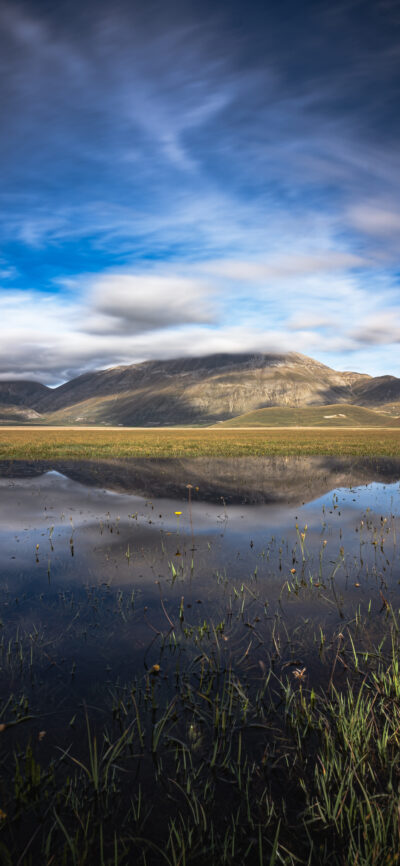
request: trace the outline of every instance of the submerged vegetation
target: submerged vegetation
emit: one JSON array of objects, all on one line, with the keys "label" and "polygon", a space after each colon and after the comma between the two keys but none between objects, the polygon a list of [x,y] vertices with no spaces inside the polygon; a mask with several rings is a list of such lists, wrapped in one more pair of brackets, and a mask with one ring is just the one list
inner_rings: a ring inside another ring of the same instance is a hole
[{"label": "submerged vegetation", "polygon": [[[325,688],[314,688],[305,668],[284,667],[265,659],[256,678],[234,668],[220,647],[222,630],[209,623],[189,634],[164,636],[159,658],[140,679],[114,685],[100,720],[83,707],[68,724],[81,729],[85,742],[56,747],[50,760],[43,756],[45,731],[37,731],[24,694],[12,694],[4,708],[4,737],[15,741],[12,756],[3,754],[1,855],[3,863],[128,864],[234,863],[397,864],[399,856],[400,688],[397,630],[389,627],[382,644],[371,652],[347,629],[330,640],[324,652],[332,673]],[[347,684],[339,690],[332,682],[335,662],[347,668]],[[183,645],[189,641],[198,651],[193,658],[182,660]],[[175,669],[163,674],[174,653]],[[12,736],[12,726],[21,727],[20,737]],[[282,646],[282,637],[276,629],[274,640]],[[22,722],[32,733],[22,736]]]},{"label": "submerged vegetation", "polygon": [[285,455],[366,456],[400,456],[400,428],[292,429],[235,429],[221,428],[144,428],[138,429],[74,428],[0,428],[0,460],[95,459],[138,457],[183,457],[214,456],[223,457]]},{"label": "submerged vegetation", "polygon": [[[187,505],[171,512],[168,532],[157,529],[158,556],[139,546],[134,530],[127,545],[119,517],[99,523],[98,536],[110,540],[104,548],[116,574],[130,574],[128,585],[81,572],[76,586],[53,582],[62,542],[70,562],[81,568],[79,535],[72,524],[60,542],[52,524],[32,548],[32,569],[41,568],[48,588],[4,579],[0,593],[1,624],[0,641],[0,861],[8,866],[82,866],[96,863],[101,866],[251,864],[393,866],[400,861],[400,612],[396,601],[400,574],[397,545],[398,515],[368,512],[352,526],[354,544],[347,549],[342,537],[340,500],[334,495],[329,512],[323,505],[318,531],[299,522],[291,539],[274,536],[262,545],[248,537],[247,554],[232,572],[215,564],[212,538],[197,536],[190,484]],[[224,532],[230,516],[223,510],[219,529]],[[138,514],[129,514],[130,526],[138,528]],[[149,525],[154,521],[154,503],[149,503]],[[144,562],[153,580],[143,579]]]}]

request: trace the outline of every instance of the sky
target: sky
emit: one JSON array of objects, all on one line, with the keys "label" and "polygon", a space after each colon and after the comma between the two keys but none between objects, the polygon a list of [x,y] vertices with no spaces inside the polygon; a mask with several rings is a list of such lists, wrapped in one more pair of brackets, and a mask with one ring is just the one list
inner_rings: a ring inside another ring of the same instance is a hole
[{"label": "sky", "polygon": [[294,0],[235,0],[103,2],[95,0],[0,0],[0,379],[34,379],[53,386],[86,371],[147,360],[225,352],[301,352],[338,369],[400,376],[400,10],[398,0]]}]

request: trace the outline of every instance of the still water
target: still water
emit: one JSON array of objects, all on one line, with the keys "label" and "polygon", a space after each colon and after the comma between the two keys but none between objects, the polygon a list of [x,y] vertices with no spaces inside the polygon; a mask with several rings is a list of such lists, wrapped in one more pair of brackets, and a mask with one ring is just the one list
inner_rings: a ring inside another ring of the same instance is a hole
[{"label": "still water", "polygon": [[[10,863],[146,863],[183,863],[174,846],[185,851],[189,840],[196,863],[219,863],[261,863],[279,840],[282,863],[356,862],[354,854],[332,861],[324,827],[311,861],[309,827],[302,831],[303,861],[287,853],[289,843],[294,851],[307,802],[302,800],[307,768],[310,790],[318,777],[318,748],[336,718],[329,699],[363,683],[372,688],[378,665],[395,666],[400,620],[400,461],[305,458],[244,458],[233,460],[17,463],[0,463],[0,823]],[[322,713],[303,751],[309,720],[314,712]],[[291,773],[295,742],[300,784]],[[177,834],[177,814],[183,829]]]},{"label": "still water", "polygon": [[369,616],[371,637],[379,634],[379,618],[385,605],[399,603],[400,461],[357,461],[315,458],[243,459],[234,460],[144,461],[118,463],[2,464],[0,482],[0,593],[3,663],[8,646],[8,664],[2,664],[1,687],[7,694],[14,678],[20,683],[21,670],[39,670],[40,689],[27,679],[25,685],[37,714],[47,711],[46,729],[55,728],[72,717],[83,701],[101,708],[111,687],[147,670],[159,659],[160,648],[167,640],[194,637],[197,645],[217,628],[225,651],[237,660],[245,653],[249,665],[259,663],[277,620],[291,637],[279,650],[281,664],[298,661],[312,669],[316,665],[312,646],[318,631],[331,635],[359,612]]}]

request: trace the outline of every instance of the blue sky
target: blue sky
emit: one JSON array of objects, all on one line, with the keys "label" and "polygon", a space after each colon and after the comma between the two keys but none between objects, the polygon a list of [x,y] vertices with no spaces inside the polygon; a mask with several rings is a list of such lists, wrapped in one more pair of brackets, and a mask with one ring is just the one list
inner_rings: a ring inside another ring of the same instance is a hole
[{"label": "blue sky", "polygon": [[156,3],[0,2],[1,179],[0,184],[0,378],[34,378],[53,385],[87,370],[150,359],[225,351],[299,351],[338,369],[400,375],[400,298],[399,281],[400,187],[399,112],[400,16],[398,2],[250,2]]}]

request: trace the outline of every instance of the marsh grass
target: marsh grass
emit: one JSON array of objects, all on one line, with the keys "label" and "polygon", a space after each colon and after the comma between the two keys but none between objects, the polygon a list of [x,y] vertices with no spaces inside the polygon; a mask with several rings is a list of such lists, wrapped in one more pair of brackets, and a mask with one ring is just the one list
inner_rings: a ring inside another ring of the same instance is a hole
[{"label": "marsh grass", "polygon": [[[356,529],[360,553],[358,559],[340,547],[332,559],[332,543],[325,544],[324,523],[315,555],[311,551],[311,528],[298,524],[293,547],[276,537],[258,555],[255,566],[246,561],[242,577],[214,569],[209,598],[198,598],[203,586],[196,572],[197,554],[191,511],[189,525],[159,537],[163,571],[154,582],[154,595],[150,607],[136,572],[139,551],[120,542],[120,560],[133,577],[128,589],[101,583],[40,594],[31,614],[32,599],[14,595],[11,587],[1,589],[0,690],[4,698],[0,710],[0,861],[8,866],[127,866],[131,864],[181,866],[251,864],[392,866],[400,862],[400,614],[391,588],[400,580],[395,518],[367,514]],[[103,636],[109,630],[115,643],[102,648]],[[79,554],[79,535],[74,536],[74,564]],[[90,676],[82,676],[86,648]],[[108,529],[114,539],[120,529],[110,521]],[[303,613],[312,603],[316,609],[312,619]],[[272,577],[280,590],[273,597]],[[51,548],[59,543],[51,531]],[[178,542],[181,556],[173,559]]]},{"label": "marsh grass", "polygon": [[208,456],[220,457],[292,455],[361,456],[371,457],[388,456],[396,457],[400,455],[400,429],[366,429],[227,429],[206,428],[196,429],[110,429],[88,428],[81,429],[61,428],[0,428],[0,459],[11,460],[96,459],[138,457],[185,457]]},{"label": "marsh grass", "polygon": [[[397,863],[399,843],[400,697],[397,632],[390,628],[391,646],[368,662],[363,651],[363,674],[351,666],[352,651],[345,637],[340,651],[348,666],[345,687],[314,688],[307,680],[298,682],[286,668],[275,672],[269,663],[254,679],[238,672],[222,657],[215,634],[187,665],[180,656],[168,687],[156,672],[120,686],[111,697],[106,725],[90,719],[87,708],[82,708],[80,757],[76,755],[77,746],[66,745],[44,766],[32,737],[13,751],[12,758],[1,757],[8,784],[2,784],[2,854],[4,863],[161,863],[357,863],[366,864]],[[160,655],[160,671],[175,647],[171,638]]]}]

